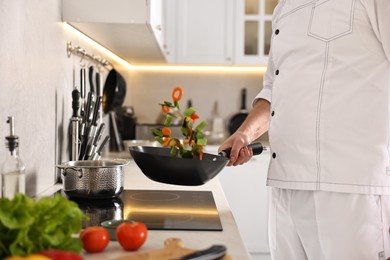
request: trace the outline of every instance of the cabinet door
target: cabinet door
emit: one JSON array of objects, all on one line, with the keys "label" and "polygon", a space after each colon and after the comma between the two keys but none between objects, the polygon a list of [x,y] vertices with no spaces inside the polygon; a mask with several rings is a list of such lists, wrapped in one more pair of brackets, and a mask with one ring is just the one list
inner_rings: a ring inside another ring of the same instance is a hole
[{"label": "cabinet door", "polygon": [[163,22],[164,16],[163,12],[164,12],[163,8],[164,4],[164,0],[149,0],[150,8],[150,24],[153,32],[160,47],[164,44],[165,38],[164,40],[163,26]]},{"label": "cabinet door", "polygon": [[176,19],[176,63],[187,64],[232,64],[233,34],[233,0],[176,0],[176,11],[175,15]]},{"label": "cabinet door", "polygon": [[175,63],[175,50],[174,39],[175,35],[174,32],[175,22],[173,17],[175,13],[176,7],[174,1],[168,0],[150,0],[150,21],[151,27],[155,36],[160,49],[164,56],[166,62],[171,63]]},{"label": "cabinet door", "polygon": [[268,57],[272,32],[272,14],[274,9],[277,4],[278,0],[242,0],[237,1],[236,14],[236,29],[235,60],[237,64],[249,64],[266,65]]},{"label": "cabinet door", "polygon": [[236,167],[226,167],[218,175],[220,181],[226,197],[231,208],[235,219],[243,239],[248,249],[251,254],[269,254],[268,235],[268,187],[266,187],[266,182],[268,166],[270,158],[270,152],[264,150],[262,154],[255,156],[247,163]]}]

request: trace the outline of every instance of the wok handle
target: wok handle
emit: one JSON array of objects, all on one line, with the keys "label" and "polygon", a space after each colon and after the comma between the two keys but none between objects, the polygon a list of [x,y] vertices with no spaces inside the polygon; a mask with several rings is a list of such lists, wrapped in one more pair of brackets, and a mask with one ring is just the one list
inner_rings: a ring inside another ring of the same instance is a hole
[{"label": "wok handle", "polygon": [[[252,143],[247,146],[248,148],[252,149],[253,153],[253,155],[258,155],[262,153],[263,149],[263,145],[259,142],[254,142],[256,143]],[[229,158],[230,157],[231,149],[231,147],[220,152],[219,155]]]}]

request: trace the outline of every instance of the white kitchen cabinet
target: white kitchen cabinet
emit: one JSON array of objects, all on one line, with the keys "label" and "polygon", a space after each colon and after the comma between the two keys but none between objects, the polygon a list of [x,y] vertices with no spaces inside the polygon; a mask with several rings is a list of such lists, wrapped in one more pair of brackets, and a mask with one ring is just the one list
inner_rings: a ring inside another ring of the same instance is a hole
[{"label": "white kitchen cabinet", "polygon": [[109,49],[122,58],[135,65],[150,64],[187,64],[210,65],[266,65],[272,31],[271,26],[272,12],[278,0],[215,0],[211,1],[203,0],[63,0],[63,21],[67,22],[102,45]]},{"label": "white kitchen cabinet", "polygon": [[236,2],[236,10],[235,15],[236,19],[235,26],[235,64],[259,65],[257,64],[266,65],[268,57],[272,32],[272,28],[271,24],[272,20],[272,14],[274,9],[277,4],[278,0],[241,0]]},{"label": "white kitchen cabinet", "polygon": [[163,21],[163,0],[79,0],[63,0],[62,11],[63,20],[90,37],[125,60],[135,64],[148,64],[165,63],[166,60],[159,44],[163,44],[164,40]]},{"label": "white kitchen cabinet", "polygon": [[263,153],[254,157],[246,164],[234,167],[225,167],[223,171],[218,175],[227,199],[244,241],[248,249],[251,254],[269,254],[268,233],[268,187],[266,187],[266,181],[268,166],[270,158],[270,151],[263,151]]},{"label": "white kitchen cabinet", "polygon": [[154,2],[151,9],[151,21],[152,29],[156,37],[158,43],[167,63],[171,64],[176,63],[176,49],[175,36],[176,32],[175,29],[176,25],[175,24],[176,4],[174,0],[153,0]]},{"label": "white kitchen cabinet", "polygon": [[159,45],[161,46],[163,45],[165,40],[164,27],[164,9],[165,3],[164,5],[163,0],[158,0],[160,1],[153,1],[153,3],[150,7],[150,22],[151,28],[154,34]]},{"label": "white kitchen cabinet", "polygon": [[272,32],[271,23],[273,10],[279,0],[241,0],[237,1],[229,0],[216,0],[212,1],[202,0],[168,0],[170,7],[165,9],[164,12],[171,12],[166,17],[166,29],[168,37],[166,40],[170,42],[170,58],[169,63],[184,64],[243,65],[266,65],[267,63]]},{"label": "white kitchen cabinet", "polygon": [[[270,159],[270,149],[263,151],[260,155],[256,155],[248,163],[234,167],[226,167],[219,173],[218,177],[235,219],[243,239],[248,249],[252,256],[259,256],[263,257],[259,259],[268,259],[270,253],[268,239],[268,192],[269,188],[266,185],[267,172]],[[207,152],[216,154],[218,146],[206,146]],[[252,259],[257,259],[256,257]]]},{"label": "white kitchen cabinet", "polygon": [[232,0],[169,0],[175,3],[175,11],[171,17],[174,21],[171,25],[172,27],[166,29],[172,31],[171,36],[175,46],[175,57],[173,62],[179,64],[233,64],[233,55],[234,1]]}]

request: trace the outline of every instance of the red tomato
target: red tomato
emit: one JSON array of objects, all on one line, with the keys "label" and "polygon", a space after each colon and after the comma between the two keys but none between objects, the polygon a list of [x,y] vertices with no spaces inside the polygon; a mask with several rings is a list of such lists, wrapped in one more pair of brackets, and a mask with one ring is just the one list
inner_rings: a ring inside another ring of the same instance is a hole
[{"label": "red tomato", "polygon": [[91,226],[93,227],[88,227],[81,231],[80,236],[80,238],[83,244],[83,248],[88,252],[91,253],[95,253],[102,252],[107,246],[110,240],[109,234],[107,230],[102,227],[98,226]]},{"label": "red tomato", "polygon": [[53,260],[81,260],[83,259],[81,256],[74,252],[61,250],[53,249],[50,249],[46,250],[39,252],[39,254],[47,257]]},{"label": "red tomato", "polygon": [[148,230],[145,224],[141,222],[124,222],[119,225],[116,230],[116,234],[117,240],[122,247],[126,250],[131,251],[137,250],[145,241],[147,237]]}]

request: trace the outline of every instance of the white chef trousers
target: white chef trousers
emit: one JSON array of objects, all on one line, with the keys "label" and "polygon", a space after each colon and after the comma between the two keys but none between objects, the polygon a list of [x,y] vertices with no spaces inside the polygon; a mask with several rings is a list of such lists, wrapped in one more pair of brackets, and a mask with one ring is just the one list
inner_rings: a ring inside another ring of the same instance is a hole
[{"label": "white chef trousers", "polygon": [[271,188],[269,224],[269,237],[272,260],[384,260],[390,257],[390,239],[389,235],[390,213],[390,196],[353,194],[317,191],[291,190],[287,189]]}]

